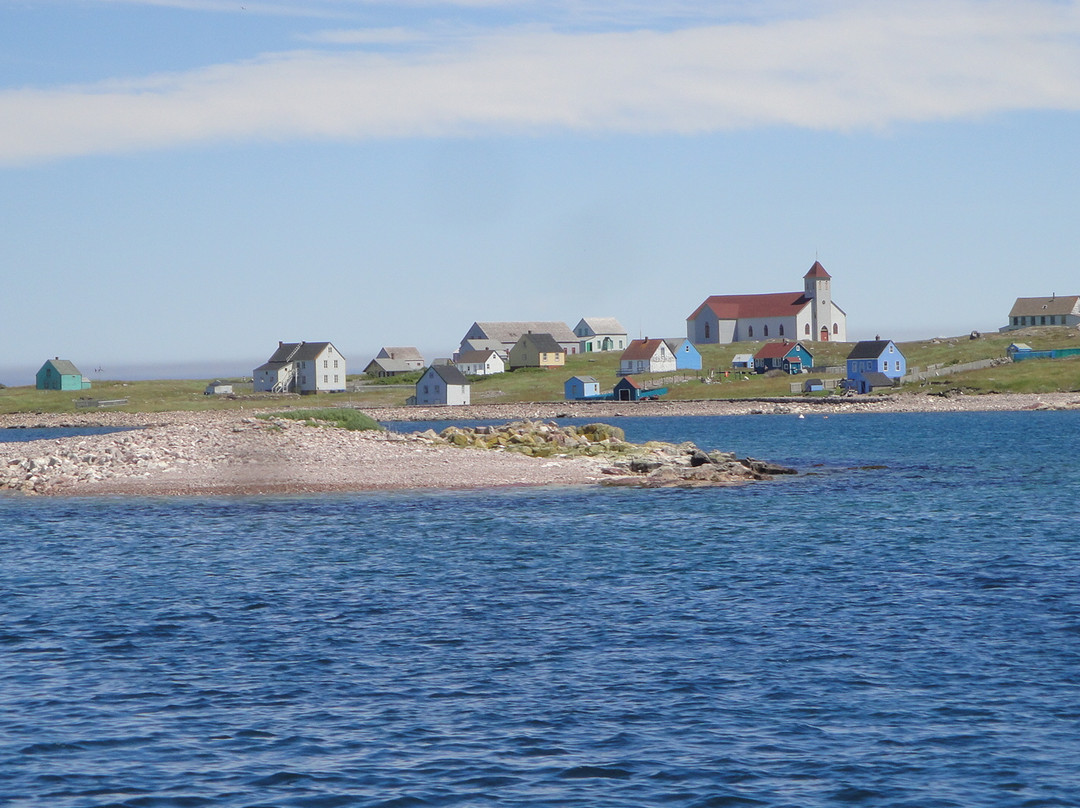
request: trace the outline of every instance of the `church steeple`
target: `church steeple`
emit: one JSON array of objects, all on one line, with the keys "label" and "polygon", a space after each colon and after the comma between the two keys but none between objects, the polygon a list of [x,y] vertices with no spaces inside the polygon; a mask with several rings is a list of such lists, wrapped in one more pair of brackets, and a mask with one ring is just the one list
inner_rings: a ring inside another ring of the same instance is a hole
[{"label": "church steeple", "polygon": [[812,334],[813,339],[829,340],[831,330],[830,326],[833,321],[831,298],[831,277],[819,261],[815,261],[812,267],[804,276],[804,296],[812,301],[811,310]]}]

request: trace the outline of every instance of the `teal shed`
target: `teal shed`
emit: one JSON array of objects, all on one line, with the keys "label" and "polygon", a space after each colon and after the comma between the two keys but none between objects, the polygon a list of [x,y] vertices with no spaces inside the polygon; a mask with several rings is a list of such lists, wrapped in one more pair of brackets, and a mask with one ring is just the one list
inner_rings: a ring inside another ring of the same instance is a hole
[{"label": "teal shed", "polygon": [[52,390],[75,391],[89,389],[92,385],[82,374],[71,361],[57,358],[46,361],[36,375],[36,388],[40,390]]}]

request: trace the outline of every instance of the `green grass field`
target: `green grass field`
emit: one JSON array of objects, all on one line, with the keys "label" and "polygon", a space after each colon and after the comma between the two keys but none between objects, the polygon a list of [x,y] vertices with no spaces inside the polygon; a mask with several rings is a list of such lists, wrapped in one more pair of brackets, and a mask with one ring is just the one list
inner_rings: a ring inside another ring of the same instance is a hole
[{"label": "green grass field", "polygon": [[[98,381],[90,390],[78,392],[38,391],[31,386],[0,388],[0,412],[63,413],[85,411],[75,405],[80,396],[103,400],[128,399],[128,403],[114,409],[133,412],[189,411],[229,409],[309,409],[316,399],[294,395],[252,394],[250,383],[234,382],[235,396],[204,396],[205,380],[172,380],[168,381]],[[646,387],[668,386],[670,400],[726,399],[791,396],[790,383],[806,376],[763,376],[730,371],[732,358],[738,353],[755,353],[763,342],[700,346],[704,370],[634,377]],[[564,380],[576,374],[596,377],[602,391],[609,391],[618,379],[619,352],[571,355],[562,369],[548,370],[529,369],[473,379],[472,398],[473,404],[562,401]],[[940,377],[907,389],[958,390],[975,393],[1080,391],[1080,358],[1049,360],[1033,360]],[[1001,334],[993,333],[972,339],[966,336],[899,343],[910,368],[939,364],[948,365],[1004,356],[1010,342],[1025,342],[1035,349],[1080,348],[1080,330],[1040,327]],[[400,407],[413,392],[410,386],[379,385],[364,386],[361,391],[317,397],[319,407]],[[810,346],[818,366],[842,367],[852,343],[814,343]]]}]

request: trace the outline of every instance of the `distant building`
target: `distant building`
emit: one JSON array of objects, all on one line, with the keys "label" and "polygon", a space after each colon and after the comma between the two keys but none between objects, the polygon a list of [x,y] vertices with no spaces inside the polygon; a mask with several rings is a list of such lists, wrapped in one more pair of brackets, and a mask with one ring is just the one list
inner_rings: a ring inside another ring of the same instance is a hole
[{"label": "distant building", "polygon": [[874,388],[895,385],[906,373],[906,358],[892,340],[869,340],[856,343],[846,360],[847,372],[845,387],[859,393],[870,393]]},{"label": "distant building", "polygon": [[816,261],[804,277],[804,288],[801,292],[737,295],[716,295],[708,297],[687,319],[687,336],[693,344],[726,343],[783,338],[811,341],[846,341],[846,313],[831,300],[831,277],[821,264]]},{"label": "distant building", "polygon": [[[579,339],[564,322],[550,321],[548,322],[474,322],[461,341],[459,352],[477,349],[476,341],[493,341],[499,343],[504,351],[508,352],[524,334],[531,333],[537,334],[544,333],[550,334],[560,345],[566,354],[576,354],[579,349]],[[466,347],[467,342],[474,343]]]},{"label": "distant building", "polygon": [[616,318],[592,317],[581,319],[572,331],[580,340],[579,348],[582,353],[622,350],[628,345],[628,333]]},{"label": "distant building", "polygon": [[43,390],[51,390],[74,391],[89,389],[91,384],[71,361],[56,358],[46,361],[36,374],[36,389]]},{"label": "distant building", "polygon": [[233,394],[233,388],[232,384],[227,383],[220,381],[213,381],[208,384],[204,390],[204,395],[228,395]]},{"label": "distant building", "polygon": [[469,405],[471,400],[471,385],[464,375],[453,365],[433,365],[426,370],[415,386],[415,405]]},{"label": "distant building", "polygon": [[624,376],[636,373],[654,373],[675,371],[677,366],[675,357],[669,349],[665,340],[644,338],[632,340],[620,358],[619,375]]},{"label": "distant building", "polygon": [[664,340],[665,344],[676,360],[676,370],[700,370],[702,366],[702,358],[700,352],[688,339],[681,337],[677,338],[669,338]]},{"label": "distant building", "polygon": [[751,369],[754,365],[754,358],[753,354],[747,353],[738,353],[740,354],[735,354],[732,360],[732,367],[740,369]]},{"label": "distant building", "polygon": [[588,376],[573,376],[564,383],[564,397],[567,401],[583,399],[588,397],[599,396],[599,383],[594,377]]},{"label": "distant building", "polygon": [[278,348],[266,363],[253,370],[253,388],[255,392],[295,392],[305,394],[328,392],[344,392],[346,385],[346,360],[330,342],[309,342],[289,343],[279,342]]},{"label": "distant building", "polygon": [[422,370],[425,366],[425,361],[416,347],[383,347],[376,356],[365,368],[365,372],[370,376],[381,377],[390,377]]},{"label": "distant building", "polygon": [[1001,328],[1000,331],[1007,331],[1036,326],[1080,326],[1080,295],[1060,296],[1053,295],[1049,297],[1017,298],[1009,314],[1009,324]]},{"label": "distant building", "polygon": [[813,357],[809,350],[799,342],[791,343],[785,342],[766,343],[754,356],[754,369],[759,373],[764,373],[770,370],[781,370],[786,373],[793,374],[801,373],[813,365]]},{"label": "distant building", "polygon": [[460,354],[454,364],[464,375],[490,375],[504,372],[506,368],[504,360],[496,351],[490,349],[477,351],[468,351]]},{"label": "distant building", "polygon": [[563,347],[550,333],[523,333],[509,351],[509,367],[512,369],[528,367],[553,368],[560,367],[565,364],[566,352]]}]

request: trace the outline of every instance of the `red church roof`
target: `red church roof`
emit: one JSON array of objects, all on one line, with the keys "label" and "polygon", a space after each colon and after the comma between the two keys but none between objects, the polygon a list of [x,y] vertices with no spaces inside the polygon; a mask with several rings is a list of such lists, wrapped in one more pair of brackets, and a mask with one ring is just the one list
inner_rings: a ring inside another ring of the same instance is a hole
[{"label": "red church roof", "polygon": [[803,278],[815,278],[830,279],[831,277],[820,262],[816,261],[811,268]]},{"label": "red church roof", "polygon": [[696,319],[704,308],[708,307],[721,320],[733,320],[749,318],[778,317],[794,316],[810,302],[803,292],[787,292],[783,293],[737,295],[714,295],[707,298],[687,320]]}]

